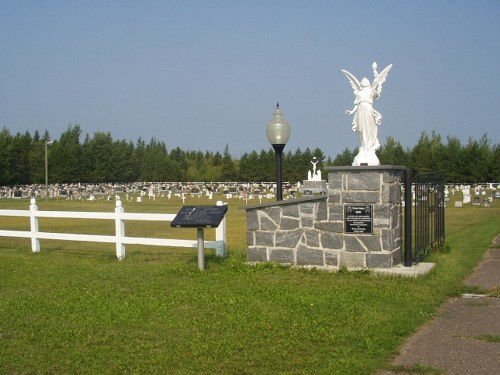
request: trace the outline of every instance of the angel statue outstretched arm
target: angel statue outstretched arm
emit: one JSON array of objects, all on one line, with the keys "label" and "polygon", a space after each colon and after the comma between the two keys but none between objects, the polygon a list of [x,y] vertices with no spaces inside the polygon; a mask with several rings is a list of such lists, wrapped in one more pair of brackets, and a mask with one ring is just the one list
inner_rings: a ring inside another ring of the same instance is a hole
[{"label": "angel statue outstretched arm", "polygon": [[354,106],[352,110],[346,110],[345,113],[349,115],[354,114],[352,125],[352,130],[359,133],[360,141],[360,153],[357,155],[370,155],[369,165],[379,165],[375,152],[380,146],[377,136],[378,132],[378,127],[381,123],[381,114],[373,108],[373,102],[380,97],[382,91],[382,87],[386,80],[389,72],[392,67],[392,63],[379,73],[377,71],[377,64],[374,62],[372,66],[374,77],[372,84],[366,77],[360,81],[351,73],[346,70],[341,70],[343,74],[347,77],[355,95]]},{"label": "angel statue outstretched arm", "polygon": [[358,106],[359,105],[355,104],[352,110],[345,110],[345,113],[349,115],[353,114],[357,110]]}]

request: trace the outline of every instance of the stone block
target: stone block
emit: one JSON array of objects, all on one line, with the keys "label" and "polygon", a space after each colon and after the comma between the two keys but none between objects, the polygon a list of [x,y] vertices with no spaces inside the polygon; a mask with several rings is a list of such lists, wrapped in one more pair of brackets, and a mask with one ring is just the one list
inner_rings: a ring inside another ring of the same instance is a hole
[{"label": "stone block", "polygon": [[342,178],[343,174],[341,173],[329,173],[328,176],[328,181],[330,189],[342,189],[343,187],[342,181],[344,180]]},{"label": "stone block", "polygon": [[344,244],[343,240],[343,236],[339,234],[327,233],[320,233],[321,248],[326,249],[343,250],[343,246]]},{"label": "stone block", "polygon": [[328,198],[329,202],[334,203],[339,203],[341,200],[341,191],[339,190],[329,190],[329,194]]},{"label": "stone block", "polygon": [[323,251],[319,250],[310,249],[305,246],[300,246],[297,252],[297,265],[314,265],[323,266],[324,264],[323,255]]},{"label": "stone block", "polygon": [[389,205],[377,204],[375,205],[374,206],[374,219],[380,220],[386,223],[385,225],[388,225],[391,212]]},{"label": "stone block", "polygon": [[358,253],[342,252],[339,256],[339,266],[342,267],[346,267],[350,268],[357,267],[366,267],[366,260],[365,255],[367,254],[362,253]]},{"label": "stone block", "polygon": [[343,222],[342,222],[323,221],[325,222],[316,222],[314,225],[315,228],[321,231],[323,231],[335,233],[342,233],[343,231]]},{"label": "stone block", "polygon": [[260,219],[260,229],[266,231],[275,231],[278,227],[277,223],[269,218],[270,217],[266,216],[263,215]]},{"label": "stone block", "polygon": [[401,186],[398,184],[393,184],[389,186],[389,197],[388,202],[390,203],[399,204],[401,203],[402,195]]},{"label": "stone block", "polygon": [[376,172],[365,172],[363,173],[352,173],[348,174],[347,185],[347,189],[351,191],[353,190],[372,191],[380,191],[380,174]]},{"label": "stone block", "polygon": [[247,231],[247,245],[250,246],[254,246],[255,244],[254,232]]},{"label": "stone block", "polygon": [[348,252],[366,252],[367,250],[364,246],[362,242],[358,239],[358,236],[354,235],[346,235],[344,236],[345,246],[345,250]]},{"label": "stone block", "polygon": [[300,222],[298,218],[284,217],[283,217],[281,221],[281,224],[280,229],[283,230],[292,230],[296,229],[300,227]]},{"label": "stone block", "polygon": [[248,247],[247,256],[247,261],[252,262],[265,262],[270,260],[267,257],[267,252],[266,248],[259,247],[255,247],[251,246],[253,247]]},{"label": "stone block", "polygon": [[255,245],[259,246],[270,247],[274,246],[274,232],[268,232],[256,231],[255,234]]},{"label": "stone block", "polygon": [[319,235],[320,234],[316,231],[306,230],[305,233],[305,241],[306,245],[312,247],[316,247],[316,248],[320,246]]},{"label": "stone block", "polygon": [[270,261],[275,262],[289,264],[294,264],[295,260],[294,251],[289,249],[285,249],[277,248],[279,249],[274,249],[270,251]]},{"label": "stone block", "polygon": [[[313,215],[314,213],[314,208],[315,204],[313,203],[303,203],[301,204],[300,205],[300,214],[303,215]],[[298,216],[298,211],[296,216],[297,218]]]},{"label": "stone block", "polygon": [[385,170],[383,174],[383,179],[384,183],[399,183],[402,181],[404,174],[404,170]]},{"label": "stone block", "polygon": [[247,230],[251,231],[260,229],[259,227],[258,212],[260,211],[254,210],[249,210],[246,212]]},{"label": "stone block", "polygon": [[314,226],[314,219],[310,217],[301,217],[300,224],[301,227],[304,228],[313,228]]},{"label": "stone block", "polygon": [[352,191],[342,192],[342,203],[378,203],[380,200],[380,196],[379,192],[368,192]]},{"label": "stone block", "polygon": [[342,204],[331,204],[329,208],[329,220],[334,221],[343,221],[344,219],[343,206]]},{"label": "stone block", "polygon": [[275,222],[279,225],[281,217],[281,211],[282,213],[281,207],[268,207],[261,211],[263,214],[268,215],[271,220]]},{"label": "stone block", "polygon": [[391,253],[392,257],[392,267],[393,267],[402,263],[403,263],[403,255],[401,249],[397,249]]},{"label": "stone block", "polygon": [[287,217],[293,217],[295,218],[299,217],[299,206],[297,205],[284,205],[282,208],[282,216]]},{"label": "stone block", "polygon": [[318,202],[317,207],[316,219],[320,221],[323,220],[327,220],[328,218],[328,205],[326,201],[321,201],[323,202]]},{"label": "stone block", "polygon": [[338,258],[338,252],[325,251],[324,253],[325,261],[325,265],[328,266],[337,266],[339,265]]},{"label": "stone block", "polygon": [[389,251],[393,251],[396,247],[396,241],[395,241],[397,234],[394,230],[388,229],[383,229],[381,232],[382,241],[382,245],[383,249],[381,250]]},{"label": "stone block", "polygon": [[392,267],[392,256],[391,254],[383,253],[369,253],[371,254],[367,254],[366,259],[368,269],[369,268],[388,268]]},{"label": "stone block", "polygon": [[295,248],[296,246],[303,234],[303,230],[297,229],[299,230],[284,231],[280,230],[276,232],[275,246],[278,247]]},{"label": "stone block", "polygon": [[380,251],[382,250],[381,239],[380,237],[372,235],[365,235],[361,236],[362,235],[356,237],[363,245],[363,247],[367,249],[367,251]]}]

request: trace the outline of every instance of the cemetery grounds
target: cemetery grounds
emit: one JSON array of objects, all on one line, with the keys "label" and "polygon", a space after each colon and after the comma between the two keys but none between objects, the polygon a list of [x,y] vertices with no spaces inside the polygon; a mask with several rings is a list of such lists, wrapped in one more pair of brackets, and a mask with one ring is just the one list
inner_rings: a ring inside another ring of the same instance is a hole
[{"label": "cemetery grounds", "polygon": [[[29,239],[0,237],[0,374],[54,374],[73,373],[130,374],[257,374],[269,373],[298,374],[368,374],[389,366],[390,360],[404,340],[425,322],[432,318],[446,298],[468,292],[481,292],[463,287],[462,281],[471,272],[500,230],[500,199],[494,200],[490,207],[467,205],[459,209],[448,201],[446,212],[446,246],[427,260],[437,263],[432,273],[418,279],[376,275],[367,271],[330,273],[316,270],[302,270],[274,264],[246,265],[246,242],[245,201],[220,197],[213,200],[189,197],[184,205],[214,204],[218,198],[229,203],[227,234],[229,255],[226,259],[217,258],[212,250],[206,250],[206,271],[198,271],[196,249],[127,245],[127,257],[121,261],[117,261],[114,245],[106,244],[43,240],[40,254],[32,254]],[[72,219],[62,220],[40,219],[40,229],[44,231],[102,234],[113,234],[114,223],[97,220]],[[196,229],[171,229],[168,223],[127,222],[127,235],[196,239]],[[115,202],[106,200],[84,201],[50,199],[38,201],[39,210],[114,211]],[[122,201],[126,212],[149,212],[176,213],[183,205],[181,199],[160,198],[155,200],[143,199],[142,203]],[[0,217],[0,229],[28,229],[29,219]],[[1,199],[0,209],[29,209],[29,199]],[[206,230],[206,241],[214,238],[213,230]]]}]

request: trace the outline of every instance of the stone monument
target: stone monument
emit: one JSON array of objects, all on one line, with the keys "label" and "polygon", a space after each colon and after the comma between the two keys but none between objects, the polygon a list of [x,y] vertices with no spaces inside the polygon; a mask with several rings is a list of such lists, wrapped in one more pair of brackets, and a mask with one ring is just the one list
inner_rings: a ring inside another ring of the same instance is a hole
[{"label": "stone monument", "polygon": [[[373,108],[373,102],[380,97],[383,85],[393,65],[387,66],[379,75],[376,62],[372,64],[374,79],[372,83],[365,77],[360,82],[348,71],[342,70],[350,82],[355,94],[354,108],[345,112],[353,115],[352,130],[359,134],[360,144],[359,152],[351,166],[326,167],[328,185],[324,194],[305,197],[298,199],[247,207],[248,262],[266,262],[271,261],[302,266],[325,267],[357,269],[362,268],[386,269],[401,266],[403,259],[403,248],[411,250],[411,244],[403,240],[404,218],[411,216],[411,187],[407,186],[409,171],[405,166],[381,165],[375,153],[380,146],[378,139],[378,128],[381,123],[381,114]],[[317,160],[312,160],[313,167],[301,189],[305,191],[312,190],[307,185],[321,182],[321,175],[316,166]],[[403,206],[403,187],[406,192]],[[403,216],[403,207],[408,208]],[[406,257],[405,263],[412,260]]]},{"label": "stone monument", "polygon": [[353,132],[359,133],[360,144],[359,151],[353,162],[352,166],[374,166],[381,165],[375,153],[380,147],[378,136],[378,127],[380,126],[382,117],[380,113],[373,108],[373,102],[380,97],[382,90],[382,84],[386,81],[388,74],[392,67],[392,63],[388,66],[379,74],[377,71],[377,65],[375,61],[372,65],[374,79],[371,85],[367,77],[360,81],[352,74],[345,70],[341,70],[348,79],[354,91],[355,97],[354,106],[352,110],[346,110],[346,114],[355,114],[351,125]]},{"label": "stone monument", "polygon": [[327,191],[327,185],[325,180],[322,180],[321,170],[317,169],[317,165],[319,161],[315,156],[311,161],[312,166],[312,170],[308,170],[308,179],[303,181],[302,185],[299,190],[304,194],[308,195],[309,194],[325,194]]}]

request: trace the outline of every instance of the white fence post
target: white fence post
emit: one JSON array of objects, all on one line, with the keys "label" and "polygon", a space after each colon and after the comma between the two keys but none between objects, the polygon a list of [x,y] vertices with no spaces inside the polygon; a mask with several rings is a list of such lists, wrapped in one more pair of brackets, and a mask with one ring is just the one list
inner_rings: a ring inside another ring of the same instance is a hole
[{"label": "white fence post", "polygon": [[39,229],[38,217],[36,215],[37,210],[38,212],[38,208],[36,204],[36,200],[37,199],[33,198],[30,201],[30,226],[31,238],[32,252],[36,253],[40,252],[40,241],[38,237],[37,236]]},{"label": "white fence post", "polygon": [[122,206],[122,202],[118,199],[116,202],[115,212],[116,216],[115,221],[115,225],[116,247],[116,255],[119,260],[125,259],[126,250],[125,246],[122,241],[123,237],[125,237],[125,223],[121,216],[124,212],[124,208]]},{"label": "white fence post", "polygon": [[[219,226],[216,229],[216,241],[221,242],[221,246],[216,247],[216,255],[221,257],[225,257],[227,256],[226,239],[226,229],[227,225],[226,216],[225,214]],[[217,206],[223,206],[225,203],[222,201],[217,201]]]}]

